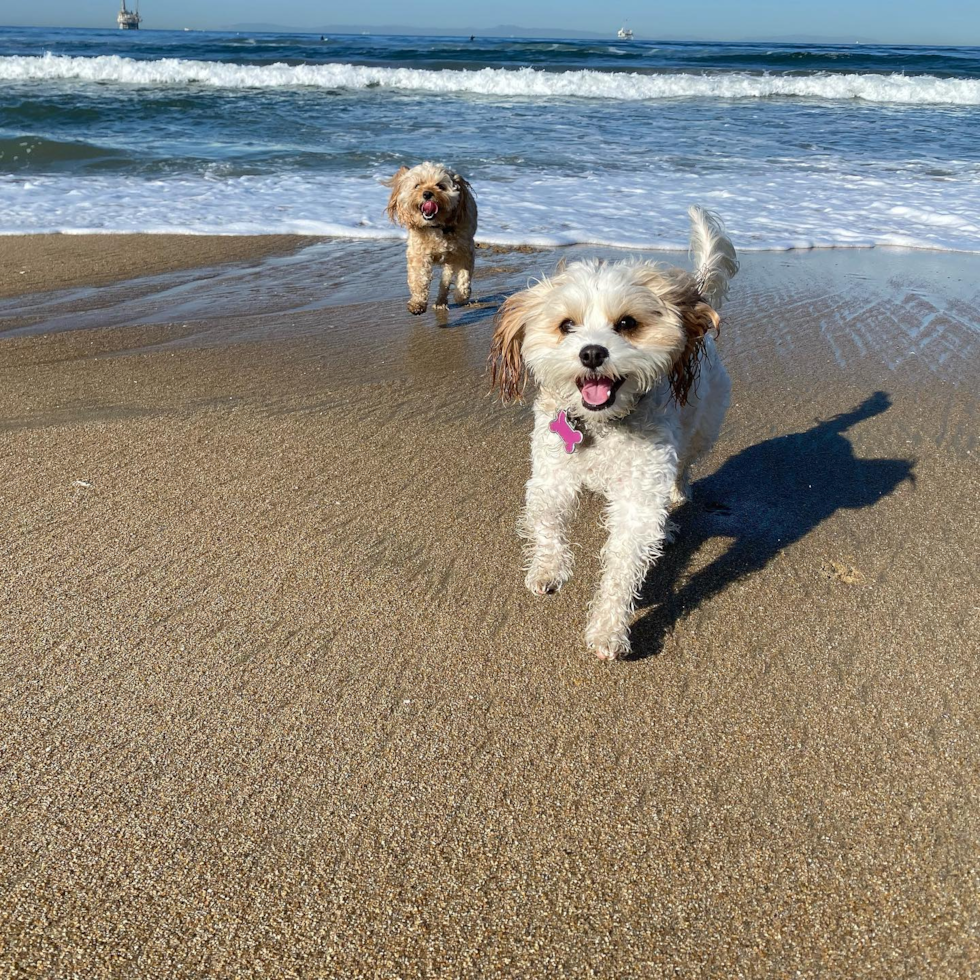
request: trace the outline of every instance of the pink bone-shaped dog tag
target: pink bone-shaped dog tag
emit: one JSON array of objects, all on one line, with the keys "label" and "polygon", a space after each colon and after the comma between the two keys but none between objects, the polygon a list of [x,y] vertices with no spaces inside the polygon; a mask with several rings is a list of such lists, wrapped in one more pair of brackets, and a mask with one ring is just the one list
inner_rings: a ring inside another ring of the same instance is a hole
[{"label": "pink bone-shaped dog tag", "polygon": [[560,410],[554,420],[549,423],[549,429],[553,432],[557,433],[565,443],[565,451],[570,454],[574,452],[577,444],[581,443],[583,439],[583,433],[568,424],[565,410]]}]

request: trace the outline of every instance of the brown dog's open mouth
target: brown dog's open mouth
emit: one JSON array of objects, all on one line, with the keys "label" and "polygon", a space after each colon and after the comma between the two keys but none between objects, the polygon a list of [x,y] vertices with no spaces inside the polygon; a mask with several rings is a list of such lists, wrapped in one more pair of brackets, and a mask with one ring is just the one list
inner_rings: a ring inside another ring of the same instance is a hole
[{"label": "brown dog's open mouth", "polygon": [[420,210],[424,219],[428,221],[432,220],[437,214],[440,208],[435,200],[425,200],[420,206]]},{"label": "brown dog's open mouth", "polygon": [[576,382],[581,394],[583,406],[589,410],[598,411],[611,407],[615,402],[616,394],[623,383],[625,378],[611,378],[590,374],[579,378]]}]

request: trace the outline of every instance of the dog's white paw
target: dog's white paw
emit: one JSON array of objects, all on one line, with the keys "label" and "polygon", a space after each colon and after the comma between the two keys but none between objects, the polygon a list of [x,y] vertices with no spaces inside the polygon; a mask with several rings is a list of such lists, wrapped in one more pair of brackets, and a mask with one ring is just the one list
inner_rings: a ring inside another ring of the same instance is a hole
[{"label": "dog's white paw", "polygon": [[600,660],[618,660],[630,653],[630,646],[628,635],[621,632],[611,632],[598,628],[589,628],[586,633],[586,647]]},{"label": "dog's white paw", "polygon": [[670,506],[673,508],[678,508],[691,500],[691,494],[689,486],[674,484],[671,489],[670,494]]},{"label": "dog's white paw", "polygon": [[427,307],[427,303],[423,301],[418,301],[410,300],[407,304],[407,310],[413,315],[420,315],[426,312]]},{"label": "dog's white paw", "polygon": [[624,644],[617,640],[613,639],[602,641],[594,641],[587,644],[589,650],[595,655],[597,659],[609,661],[620,659],[630,652],[629,644]]},{"label": "dog's white paw", "polygon": [[533,593],[537,595],[546,595],[558,592],[567,581],[572,577],[573,561],[569,551],[558,551],[557,553],[547,552],[543,554],[536,554],[532,557],[525,580],[526,587]]},{"label": "dog's white paw", "polygon": [[525,578],[525,585],[531,592],[537,595],[546,595],[553,594],[559,591],[568,579],[569,576],[562,576],[560,572],[553,570],[531,570]]},{"label": "dog's white paw", "polygon": [[664,533],[664,542],[667,544],[673,544],[676,540],[680,529],[678,524],[672,520],[668,519],[665,524]]}]

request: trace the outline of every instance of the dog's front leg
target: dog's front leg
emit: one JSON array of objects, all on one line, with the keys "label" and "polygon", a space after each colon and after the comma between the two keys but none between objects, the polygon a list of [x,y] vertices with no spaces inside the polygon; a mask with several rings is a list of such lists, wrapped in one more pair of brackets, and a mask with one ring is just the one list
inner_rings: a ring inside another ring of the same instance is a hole
[{"label": "dog's front leg", "polygon": [[629,625],[635,602],[650,566],[660,556],[663,547],[669,490],[651,492],[649,487],[640,488],[631,484],[618,489],[610,497],[606,512],[610,535],[602,550],[603,571],[599,588],[591,606],[586,638],[589,648],[601,659],[615,659],[630,652]]},{"label": "dog's front leg", "polygon": [[526,486],[526,504],[519,526],[520,533],[529,541],[529,561],[525,584],[530,591],[542,595],[557,592],[572,575],[573,558],[567,539],[567,527],[576,505],[579,488],[577,481],[573,480],[562,460],[546,450],[543,435],[536,432],[535,443],[532,447],[532,476]]},{"label": "dog's front leg", "polygon": [[441,266],[441,276],[435,305],[436,309],[446,309],[448,305],[449,290],[453,273],[453,266],[447,261]]},{"label": "dog's front leg", "polygon": [[410,298],[407,305],[408,311],[414,315],[420,315],[426,311],[433,266],[431,255],[426,252],[422,254],[415,254],[410,248],[408,263],[408,283],[410,294]]}]

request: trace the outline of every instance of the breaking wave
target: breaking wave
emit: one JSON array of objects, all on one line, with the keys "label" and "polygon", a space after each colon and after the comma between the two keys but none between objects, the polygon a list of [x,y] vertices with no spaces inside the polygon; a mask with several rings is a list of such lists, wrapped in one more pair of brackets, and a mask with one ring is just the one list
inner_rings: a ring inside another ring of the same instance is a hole
[{"label": "breaking wave", "polygon": [[451,94],[471,94],[508,98],[581,98],[629,101],[679,99],[764,99],[779,98],[844,100],[913,105],[980,105],[980,80],[926,75],[830,73],[824,72],[802,75],[755,74],[744,72],[648,74],[586,70],[552,72],[529,68],[512,69],[438,70],[360,66],[348,64],[293,65],[245,65],[178,59],[139,60],[115,56],[77,57],[47,54],[42,56],[13,56],[0,58],[0,81],[68,80],[161,87],[195,85],[228,89],[292,89],[308,87],[332,90],[386,89]]}]

